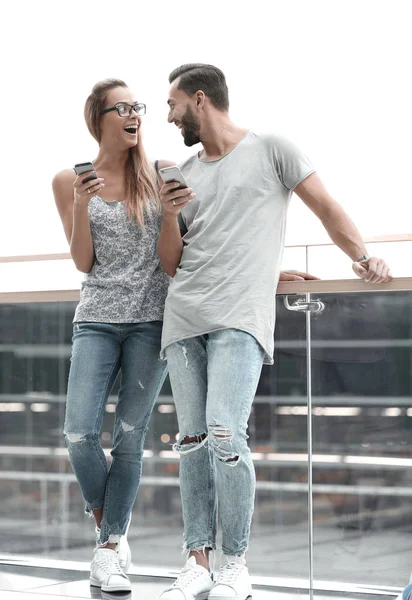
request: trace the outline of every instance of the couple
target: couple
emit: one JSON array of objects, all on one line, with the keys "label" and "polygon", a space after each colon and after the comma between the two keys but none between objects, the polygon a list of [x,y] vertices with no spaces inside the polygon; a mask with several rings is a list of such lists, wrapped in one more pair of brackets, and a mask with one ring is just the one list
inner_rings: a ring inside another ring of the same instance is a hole
[{"label": "couple", "polygon": [[[369,282],[390,281],[391,273],[383,260],[368,256],[360,234],[342,208],[328,194],[307,157],[290,142],[272,134],[259,134],[236,126],[228,117],[229,99],[224,73],[211,64],[186,64],[171,72],[168,120],[180,129],[186,146],[202,143],[202,150],[180,165],[189,188],[177,189],[177,183],[162,184],[157,170],[174,163],[159,160],[152,166],[144,153],[140,128],[145,109],[122,80],[107,80],[96,85],[86,102],[85,117],[88,129],[100,146],[94,165],[97,180],[65,170],[56,175],[53,181],[55,199],[76,267],[86,274],[74,320],[72,354],[64,428],[70,459],[84,497],[87,512],[95,518],[97,543],[91,567],[91,584],[107,591],[131,590],[127,574],[131,559],[126,534],[140,479],[144,441],[149,419],[168,367],[180,430],[175,449],[180,455],[180,478],[187,562],[173,586],[162,594],[162,600],[244,600],[252,594],[246,560],[254,502],[255,474],[247,443],[247,423],[263,364],[272,364],[276,289],[278,280],[313,278],[305,273],[280,272],[287,209],[293,190],[321,220],[333,241],[351,258],[356,274]],[[113,437],[112,462],[109,470],[98,438],[108,396],[119,371],[121,380]],[[216,547],[217,513],[222,527],[223,563],[214,582],[210,574],[209,553]]]}]

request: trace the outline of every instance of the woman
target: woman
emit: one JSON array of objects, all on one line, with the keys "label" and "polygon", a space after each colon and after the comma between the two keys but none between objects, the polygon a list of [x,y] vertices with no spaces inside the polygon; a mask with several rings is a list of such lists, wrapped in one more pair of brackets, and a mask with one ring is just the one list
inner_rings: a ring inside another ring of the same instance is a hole
[{"label": "woman", "polygon": [[[96,521],[97,544],[91,566],[90,584],[109,592],[130,590],[130,582],[126,574],[130,561],[130,551],[125,535],[140,479],[144,441],[151,412],[166,375],[166,364],[159,360],[160,343],[164,303],[169,282],[157,256],[156,246],[160,225],[160,213],[155,170],[146,157],[141,137],[141,117],[145,112],[145,105],[138,102],[122,80],[106,80],[95,85],[85,104],[85,118],[89,131],[99,144],[99,152],[94,164],[95,171],[76,176],[72,168],[58,173],[53,180],[53,189],[56,203],[70,247],[71,255],[78,269],[86,274],[74,319],[72,352],[64,430],[70,458],[86,504],[86,510]],[[113,435],[112,464],[109,470],[99,437],[108,396],[120,370],[121,381]],[[174,164],[162,161],[158,167]]]}]

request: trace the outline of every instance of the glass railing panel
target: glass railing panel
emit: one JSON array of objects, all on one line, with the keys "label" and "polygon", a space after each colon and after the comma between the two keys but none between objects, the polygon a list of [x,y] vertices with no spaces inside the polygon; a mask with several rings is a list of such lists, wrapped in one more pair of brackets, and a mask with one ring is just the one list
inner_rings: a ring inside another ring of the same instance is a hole
[{"label": "glass railing panel", "polygon": [[250,421],[250,444],[254,457],[258,483],[253,529],[248,560],[253,573],[283,578],[302,579],[302,585],[308,585],[309,575],[308,514],[307,491],[308,453],[305,410],[307,393],[305,318],[303,314],[293,314],[286,310],[282,296],[277,296],[277,322],[275,338],[275,361],[273,367],[264,365]]},{"label": "glass railing panel", "polygon": [[311,295],[325,303],[323,313],[311,316],[311,328],[313,428],[314,542],[314,579],[373,585],[406,585],[412,569],[411,533],[412,523],[412,448],[411,441],[412,417],[412,292],[379,292]]},{"label": "glass railing panel", "polygon": [[[94,543],[93,524],[84,513],[82,497],[70,465],[62,433],[70,358],[74,302],[46,302],[27,304],[0,304],[0,495],[0,540],[14,540],[0,545],[1,553],[89,561]],[[308,580],[307,446],[304,407],[306,403],[305,321],[303,315],[291,314],[284,308],[282,298],[278,297],[278,327],[276,337],[276,358],[274,367],[264,367],[250,421],[249,440],[257,475],[256,504],[248,560],[254,574]],[[135,564],[178,568],[182,562],[180,551],[183,532],[178,474],[180,461],[172,449],[178,427],[168,379],[155,407],[147,437],[141,486],[135,506],[129,536]],[[118,386],[117,381],[110,396],[101,433],[102,444],[109,460]]]}]

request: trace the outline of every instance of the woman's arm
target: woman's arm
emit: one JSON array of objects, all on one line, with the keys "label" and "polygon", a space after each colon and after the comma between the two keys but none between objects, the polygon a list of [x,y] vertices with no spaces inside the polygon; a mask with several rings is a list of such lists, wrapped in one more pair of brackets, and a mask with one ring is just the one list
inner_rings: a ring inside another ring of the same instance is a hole
[{"label": "woman's arm", "polygon": [[[182,237],[179,226],[177,217],[181,210],[194,196],[190,187],[173,193],[173,188],[180,184],[172,183],[164,185],[159,175],[158,180],[160,198],[162,205],[162,222],[160,234],[158,242],[158,253],[162,263],[164,271],[172,277],[174,276],[179,265],[183,249]],[[159,161],[158,169],[173,165],[177,164],[169,161]]]},{"label": "woman's arm", "polygon": [[82,272],[87,273],[91,270],[94,259],[94,251],[88,214],[88,206],[93,193],[96,193],[102,186],[102,179],[98,179],[97,183],[89,182],[83,185],[80,181],[88,175],[83,173],[80,177],[76,177],[72,170],[68,169],[60,172],[54,178],[52,184],[53,191],[56,204],[70,248],[70,253],[78,270]]}]

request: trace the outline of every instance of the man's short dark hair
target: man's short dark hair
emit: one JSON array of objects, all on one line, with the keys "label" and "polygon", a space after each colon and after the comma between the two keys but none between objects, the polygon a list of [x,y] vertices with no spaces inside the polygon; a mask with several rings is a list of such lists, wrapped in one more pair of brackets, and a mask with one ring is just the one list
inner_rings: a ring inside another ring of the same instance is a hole
[{"label": "man's short dark hair", "polygon": [[203,91],[210,100],[215,108],[224,111],[229,110],[229,96],[225,76],[221,70],[213,65],[198,63],[192,63],[183,65],[173,70],[169,77],[170,84],[178,78],[180,78],[178,88],[184,91],[187,95],[192,96],[198,91]]}]

